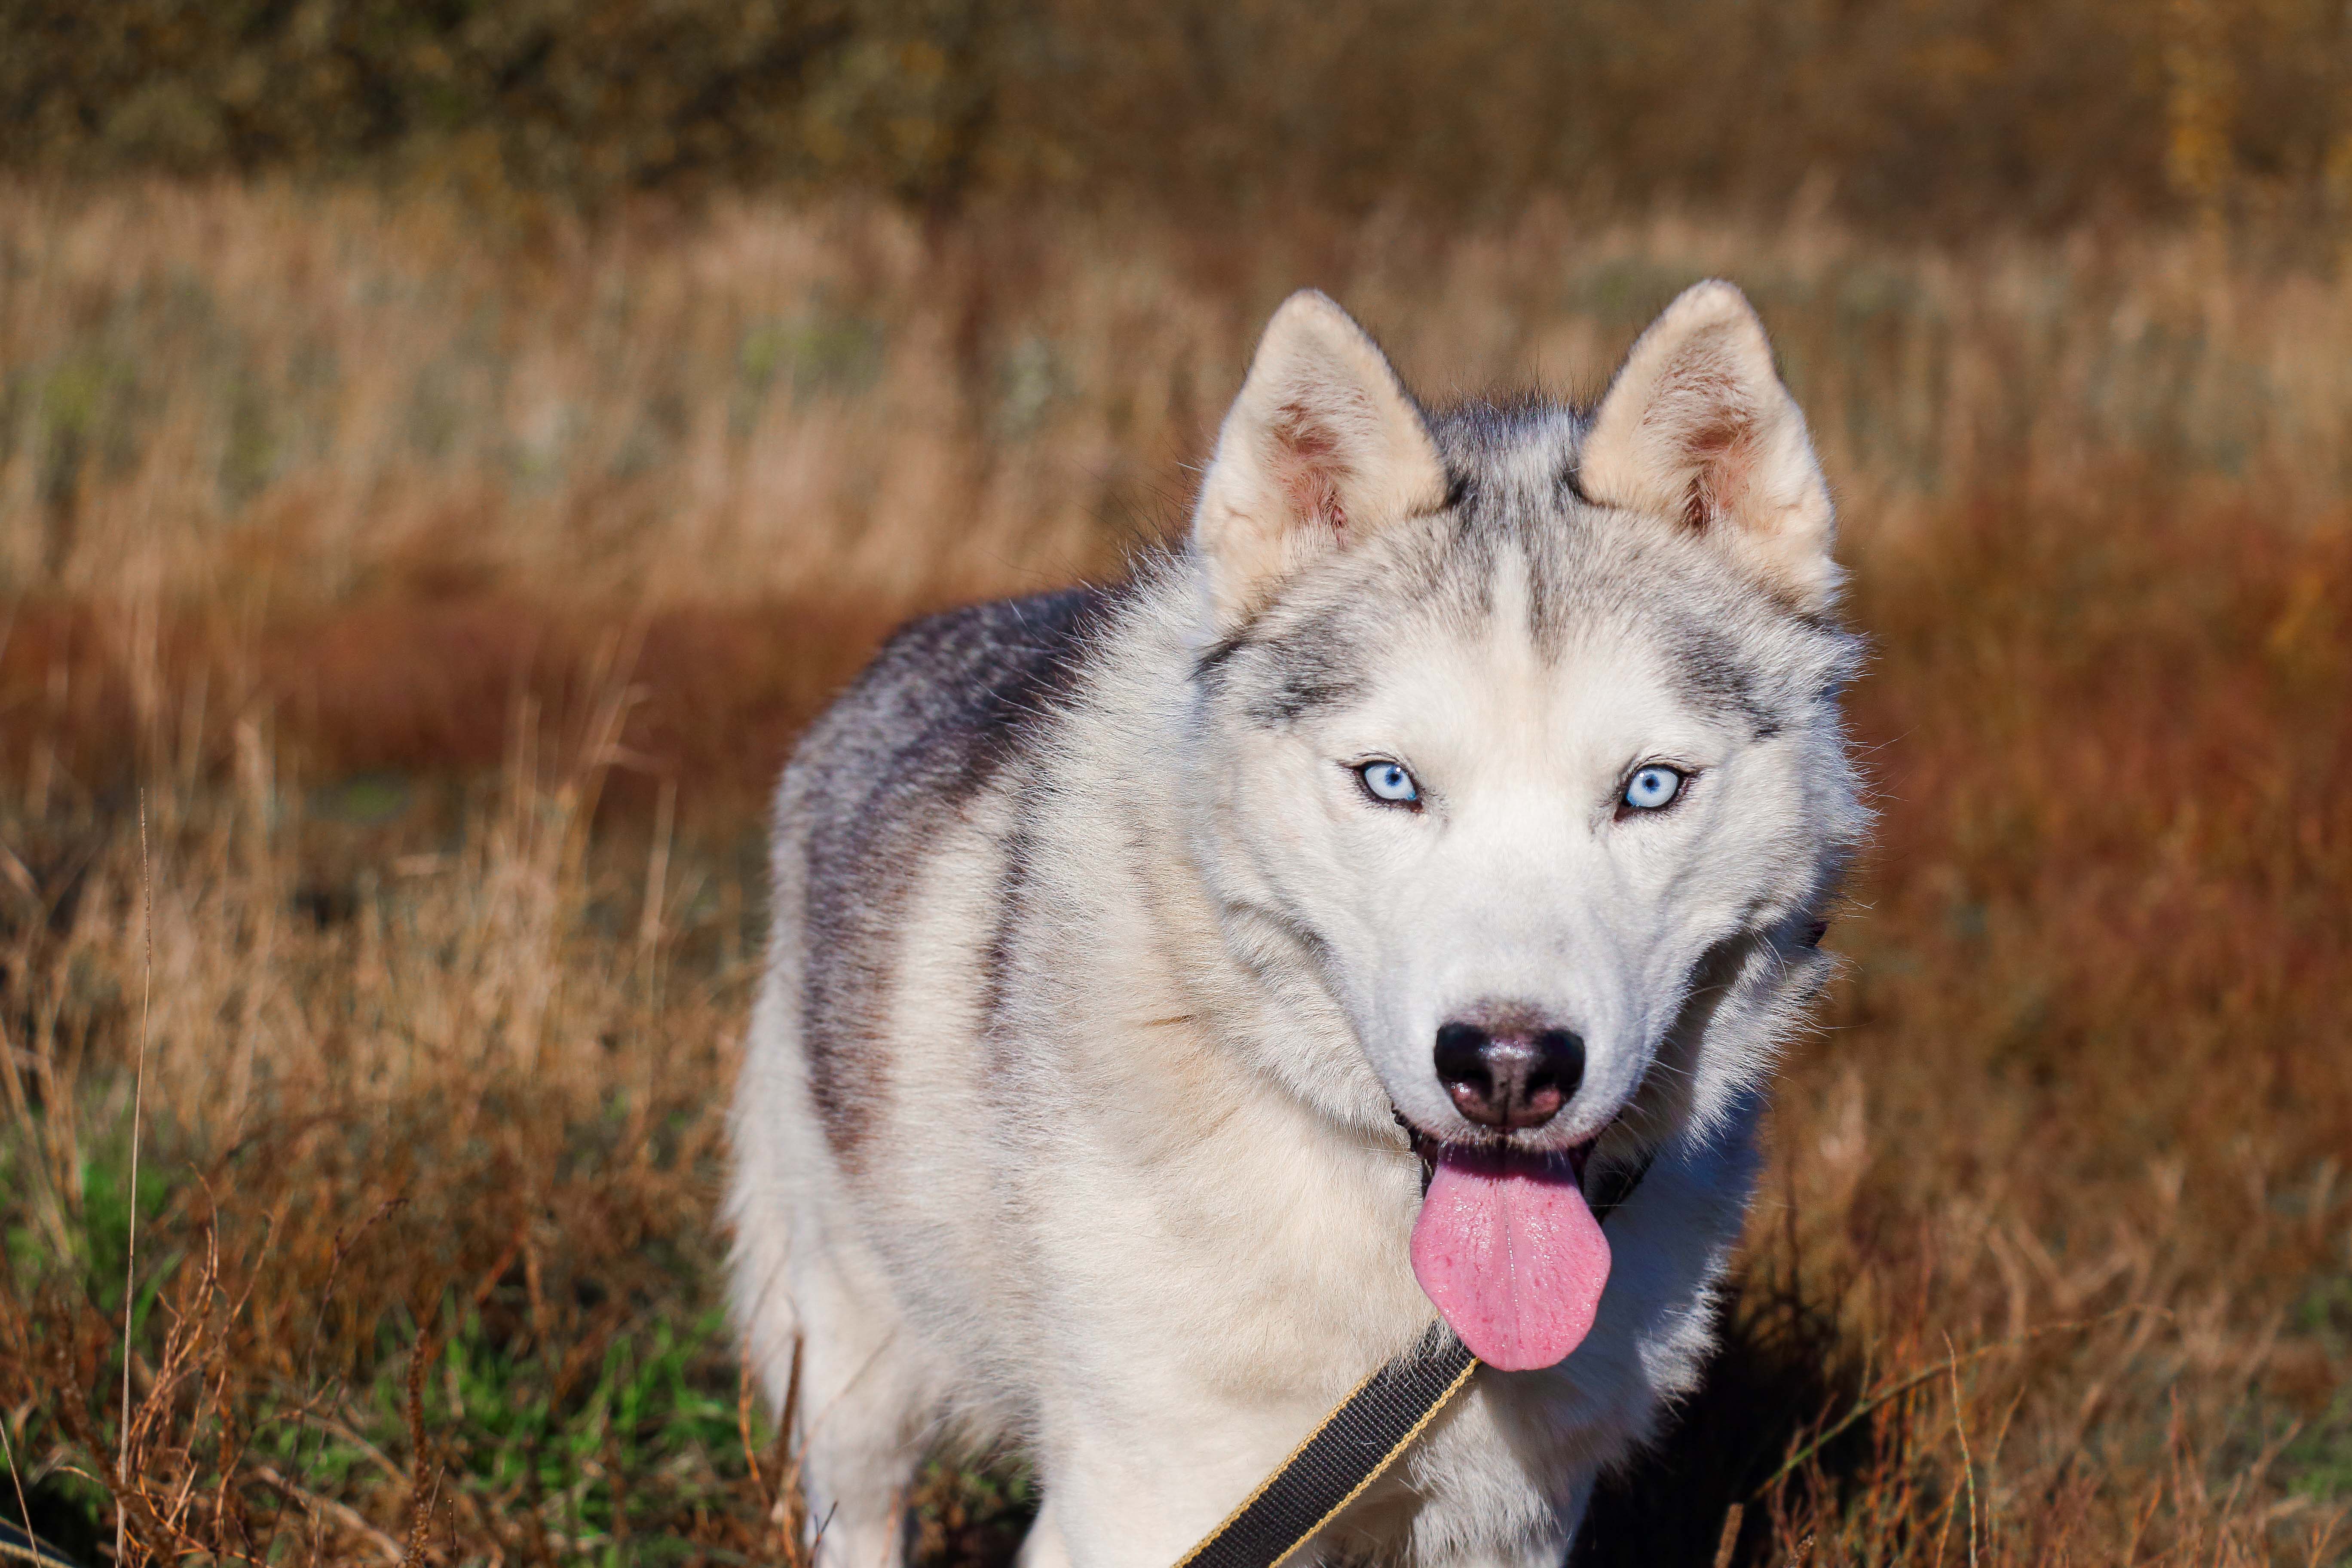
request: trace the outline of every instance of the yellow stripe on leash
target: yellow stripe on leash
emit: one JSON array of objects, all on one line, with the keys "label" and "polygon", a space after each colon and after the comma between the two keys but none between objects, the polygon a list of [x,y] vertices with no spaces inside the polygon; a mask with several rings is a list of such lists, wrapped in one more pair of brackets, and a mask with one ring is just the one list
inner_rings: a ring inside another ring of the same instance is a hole
[{"label": "yellow stripe on leash", "polygon": [[1175,1568],[1277,1568],[1382,1476],[1469,1382],[1480,1364],[1443,1322],[1433,1324],[1411,1351],[1378,1369],[1358,1384],[1224,1520],[1179,1561]]}]

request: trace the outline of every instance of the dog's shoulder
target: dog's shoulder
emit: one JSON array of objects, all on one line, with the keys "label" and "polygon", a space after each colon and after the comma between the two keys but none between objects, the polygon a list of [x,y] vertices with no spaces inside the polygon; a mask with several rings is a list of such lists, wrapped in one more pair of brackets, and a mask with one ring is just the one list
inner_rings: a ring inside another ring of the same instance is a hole
[{"label": "dog's shoulder", "polygon": [[1074,682],[1112,595],[1102,588],[1083,586],[1044,595],[975,605],[917,619],[894,633],[866,668],[809,732],[795,754],[787,792],[824,803],[827,811],[858,816],[918,795],[952,803],[986,787],[1051,716]]},{"label": "dog's shoulder", "polygon": [[973,864],[954,842],[992,815],[975,802],[1020,768],[1051,726],[1083,664],[1108,595],[1087,588],[980,605],[924,618],[901,628],[804,739],[785,775],[777,805],[779,888],[795,890],[778,912],[800,949],[799,1029],[812,1100],[833,1153],[845,1170],[862,1169],[874,1134],[883,1123],[897,1042],[886,1024],[903,933],[922,916],[926,872],[942,864]]}]

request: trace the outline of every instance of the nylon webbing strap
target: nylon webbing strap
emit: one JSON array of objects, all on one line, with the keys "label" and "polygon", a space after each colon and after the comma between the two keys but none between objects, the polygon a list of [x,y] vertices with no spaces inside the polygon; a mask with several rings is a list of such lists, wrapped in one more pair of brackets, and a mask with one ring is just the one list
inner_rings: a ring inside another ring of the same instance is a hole
[{"label": "nylon webbing strap", "polygon": [[[1385,1472],[1471,1380],[1480,1363],[1443,1321],[1433,1323],[1413,1348],[1379,1369],[1356,1387],[1256,1489],[1178,1563],[1174,1568],[1276,1568]],[[1649,1169],[1647,1161],[1596,1184],[1590,1203],[1596,1220],[1605,1221],[1629,1196]]]},{"label": "nylon webbing strap", "polygon": [[1470,1379],[1479,1363],[1442,1321],[1432,1326],[1413,1351],[1385,1364],[1358,1386],[1250,1497],[1184,1557],[1176,1568],[1271,1568],[1297,1549],[1385,1470]]}]

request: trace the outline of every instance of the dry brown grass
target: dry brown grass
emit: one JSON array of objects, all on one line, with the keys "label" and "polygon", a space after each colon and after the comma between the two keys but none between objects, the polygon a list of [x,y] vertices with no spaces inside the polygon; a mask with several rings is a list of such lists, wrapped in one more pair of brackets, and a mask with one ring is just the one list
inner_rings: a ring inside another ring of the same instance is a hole
[{"label": "dry brown grass", "polygon": [[[1738,1563],[2339,1563],[2352,1548],[2352,1071],[2347,1071],[2352,662],[2352,296],[2325,279],[2226,269],[2210,247],[2146,236],[1915,254],[1856,240],[1813,216],[1751,230],[1678,217],[1587,227],[1563,208],[1465,237],[1386,221],[1260,236],[1011,212],[929,226],[873,208],[748,206],[493,245],[435,206],[163,185],[65,198],[0,191],[0,1417],[37,1521],[101,1555],[120,1518],[135,1560],[766,1561],[784,1465],[743,1406],[715,1306],[717,1120],[761,929],[754,805],[791,732],[895,616],[929,603],[1066,581],[1170,523],[1261,313],[1295,282],[1321,282],[1360,310],[1432,392],[1541,380],[1589,389],[1677,284],[1721,271],[1754,290],[1825,445],[1876,660],[1854,703],[1885,813],[1881,845],[1832,942],[1853,960],[1823,1032],[1791,1064],[1725,1361],[1673,1444],[1602,1501],[1592,1561],[1715,1563],[1730,1506]],[[939,1472],[927,1486],[926,1552],[960,1563],[1001,1557],[1021,1484]],[[126,1230],[139,1224],[130,1424],[120,1411]],[[126,1194],[131,1094],[146,1040],[140,1190]]]}]

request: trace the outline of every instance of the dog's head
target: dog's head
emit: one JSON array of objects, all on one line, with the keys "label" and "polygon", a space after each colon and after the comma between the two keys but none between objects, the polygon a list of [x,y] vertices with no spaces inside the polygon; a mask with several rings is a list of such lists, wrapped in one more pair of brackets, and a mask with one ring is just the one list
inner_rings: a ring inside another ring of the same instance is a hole
[{"label": "dog's head", "polygon": [[1835,702],[1855,649],[1830,618],[1838,584],[1832,507],[1801,413],[1776,374],[1760,323],[1736,289],[1709,282],[1685,292],[1636,343],[1603,400],[1590,414],[1542,403],[1424,414],[1364,331],[1321,294],[1297,294],[1275,315],[1223,430],[1195,510],[1192,560],[1201,592],[1195,790],[1203,854],[1234,949],[1266,973],[1304,977],[1349,1024],[1350,1060],[1308,1044],[1279,1049],[1274,1068],[1338,1117],[1402,1121],[1443,1179],[1454,1165],[1575,1175],[1604,1133],[1625,1143],[1724,1115],[1761,1076],[1790,995],[1822,963],[1811,949],[1824,901],[1864,822]]}]

